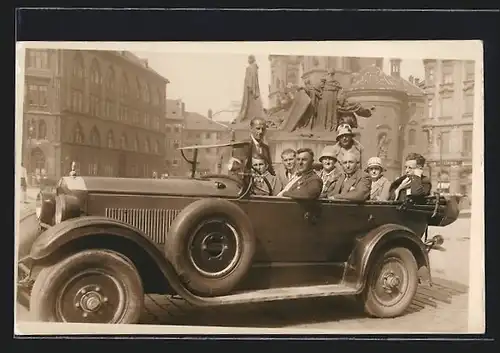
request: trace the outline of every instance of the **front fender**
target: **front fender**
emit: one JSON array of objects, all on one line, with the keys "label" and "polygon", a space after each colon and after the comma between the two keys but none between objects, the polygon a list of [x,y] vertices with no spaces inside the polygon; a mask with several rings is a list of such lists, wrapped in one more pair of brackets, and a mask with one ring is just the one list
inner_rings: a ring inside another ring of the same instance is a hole
[{"label": "front fender", "polygon": [[171,263],[149,238],[141,231],[125,223],[105,217],[93,216],[87,216],[66,220],[48,229],[39,236],[33,244],[28,259],[32,261],[36,261],[46,259],[57,251],[63,246],[73,241],[94,235],[110,235],[124,238],[135,243],[138,248],[146,252],[148,256],[158,267],[165,279],[173,290],[193,305],[204,306],[219,303],[215,300],[209,300],[197,296],[190,292],[184,287]]},{"label": "front fender", "polygon": [[403,246],[409,249],[413,254],[417,262],[420,274],[425,281],[430,281],[429,259],[427,251],[424,244],[412,230],[406,227],[395,224],[387,224],[378,227],[372,230],[365,235],[361,236],[356,239],[356,244],[349,258],[344,275],[344,281],[350,285],[356,287],[359,291],[363,290],[370,267],[376,258],[380,254],[380,250],[389,246]]}]

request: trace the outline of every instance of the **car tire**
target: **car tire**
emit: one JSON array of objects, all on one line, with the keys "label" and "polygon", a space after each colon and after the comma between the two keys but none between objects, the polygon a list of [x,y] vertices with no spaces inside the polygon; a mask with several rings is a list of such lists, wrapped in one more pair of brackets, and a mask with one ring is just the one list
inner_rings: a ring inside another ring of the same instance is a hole
[{"label": "car tire", "polygon": [[[411,303],[417,290],[418,284],[418,268],[416,260],[411,251],[406,248],[399,247],[387,250],[378,258],[371,268],[367,278],[365,289],[362,294],[362,298],[365,312],[374,317],[385,318],[395,317],[404,313]],[[391,295],[396,294],[395,298]]]},{"label": "car tire", "polygon": [[240,283],[251,267],[256,243],[251,222],[245,212],[233,202],[220,199],[204,199],[193,202],[182,211],[175,219],[168,233],[165,245],[166,254],[180,278],[188,290],[197,295],[210,297],[228,294]]},{"label": "car tire", "polygon": [[115,252],[102,249],[90,249],[73,254],[50,266],[42,269],[36,279],[31,293],[30,304],[30,311],[35,321],[54,322],[131,324],[137,323],[143,309],[144,297],[142,282],[137,270],[132,262]]}]

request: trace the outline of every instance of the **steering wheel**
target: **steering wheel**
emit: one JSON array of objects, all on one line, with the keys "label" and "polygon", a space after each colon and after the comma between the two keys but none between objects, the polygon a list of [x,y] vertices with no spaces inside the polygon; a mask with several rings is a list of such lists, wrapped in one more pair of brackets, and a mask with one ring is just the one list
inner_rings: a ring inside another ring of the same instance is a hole
[{"label": "steering wheel", "polygon": [[221,174],[207,174],[200,176],[200,180],[201,179],[217,178],[229,180],[235,183],[241,188],[243,187],[243,183],[241,179],[238,178],[231,175]]}]

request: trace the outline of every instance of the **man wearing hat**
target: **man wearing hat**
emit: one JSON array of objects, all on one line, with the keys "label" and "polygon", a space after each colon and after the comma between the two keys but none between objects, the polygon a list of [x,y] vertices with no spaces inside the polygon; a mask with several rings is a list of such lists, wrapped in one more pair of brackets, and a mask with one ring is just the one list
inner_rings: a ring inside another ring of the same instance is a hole
[{"label": "man wearing hat", "polygon": [[377,157],[372,157],[368,160],[365,172],[368,173],[371,179],[371,183],[370,200],[381,201],[385,201],[389,200],[390,192],[390,188],[391,182],[382,174],[387,170],[383,167],[381,158]]},{"label": "man wearing hat", "polygon": [[[347,152],[358,154],[358,161],[361,162],[362,156],[363,147],[358,141],[354,139],[354,135],[351,127],[347,124],[343,124],[338,127],[337,132],[337,136],[336,138],[337,142],[334,146],[336,159],[340,161],[342,160],[342,155]],[[357,167],[360,168],[360,166]]]},{"label": "man wearing hat", "polygon": [[322,169],[318,171],[318,176],[322,179],[323,183],[322,194],[321,192],[320,198],[326,198],[332,186],[333,187],[334,183],[339,177],[342,174],[336,166],[338,162],[335,153],[334,146],[326,146],[323,150],[319,158],[319,161],[322,165]]}]

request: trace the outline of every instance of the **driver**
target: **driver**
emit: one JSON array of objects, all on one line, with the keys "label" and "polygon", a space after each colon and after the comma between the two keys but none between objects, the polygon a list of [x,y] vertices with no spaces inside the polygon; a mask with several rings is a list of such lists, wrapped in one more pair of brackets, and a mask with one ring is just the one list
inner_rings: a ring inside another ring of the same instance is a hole
[{"label": "driver", "polygon": [[[272,196],[276,196],[282,189],[282,184],[279,178],[270,174],[268,165],[265,160],[265,159],[259,156],[260,157],[252,157],[252,165],[254,172],[253,178],[252,195],[258,195],[269,196],[271,191]],[[268,184],[264,181],[264,178],[268,180],[268,181],[271,186],[272,190],[269,190]]]},{"label": "driver", "polygon": [[268,166],[269,173],[274,176],[276,175],[273,166],[269,146],[264,141],[265,134],[267,128],[265,118],[255,117],[250,122],[250,139],[246,142],[250,142],[242,148],[234,148],[232,151],[232,156],[228,164],[228,170],[231,172],[236,174],[243,171],[250,171],[252,162],[252,157],[257,157],[259,156],[265,160]]}]

